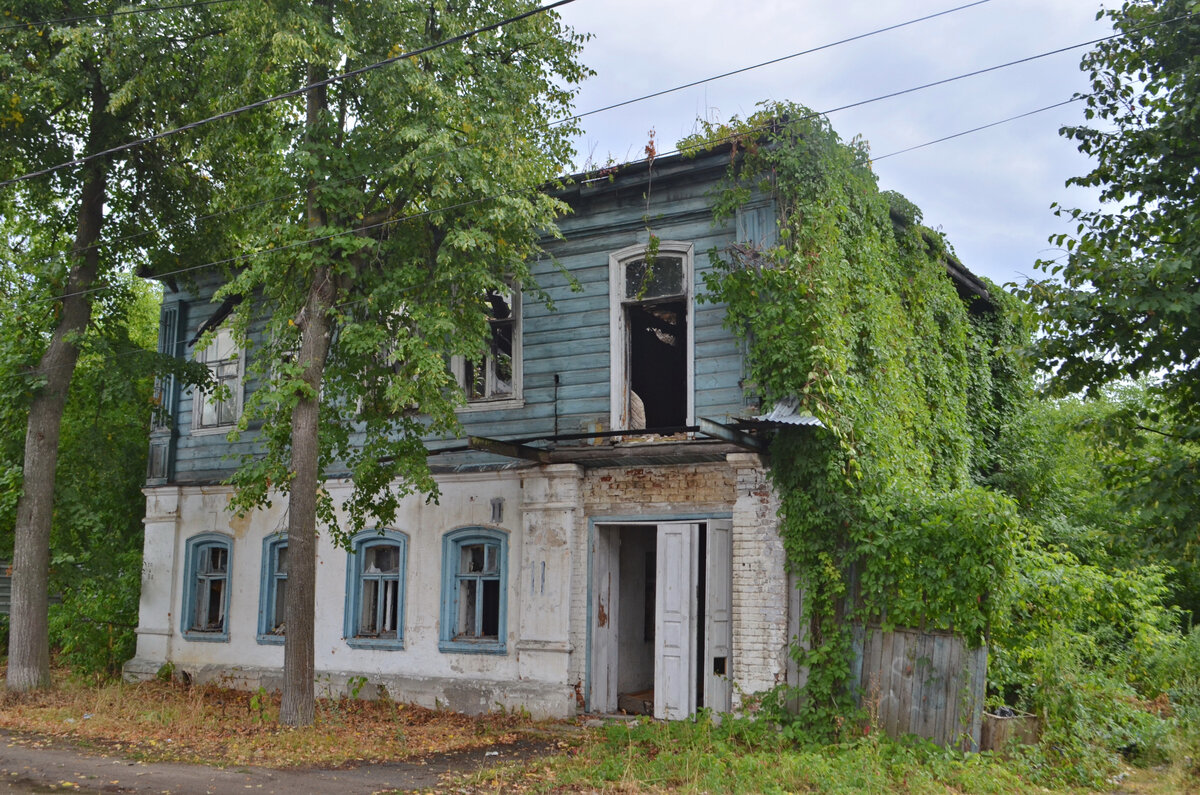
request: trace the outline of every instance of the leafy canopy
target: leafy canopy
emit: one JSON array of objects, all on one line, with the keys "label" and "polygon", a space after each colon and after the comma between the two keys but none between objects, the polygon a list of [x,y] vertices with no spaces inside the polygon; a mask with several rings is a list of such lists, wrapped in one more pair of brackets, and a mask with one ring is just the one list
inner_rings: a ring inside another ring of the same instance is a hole
[{"label": "leafy canopy", "polygon": [[1196,277],[1200,272],[1200,70],[1200,4],[1194,0],[1129,0],[1106,13],[1120,37],[1103,42],[1081,62],[1092,80],[1085,116],[1093,125],[1066,127],[1061,131],[1096,161],[1092,171],[1067,183],[1099,189],[1103,206],[1097,210],[1056,208],[1057,215],[1077,221],[1075,235],[1059,235],[1054,241],[1067,249],[1065,260],[1040,263],[1054,279],[1027,283],[1025,293],[1044,311],[1043,365],[1055,373],[1055,384],[1064,393],[1092,389],[1121,378],[1161,377],[1182,422],[1200,425],[1200,291]]}]

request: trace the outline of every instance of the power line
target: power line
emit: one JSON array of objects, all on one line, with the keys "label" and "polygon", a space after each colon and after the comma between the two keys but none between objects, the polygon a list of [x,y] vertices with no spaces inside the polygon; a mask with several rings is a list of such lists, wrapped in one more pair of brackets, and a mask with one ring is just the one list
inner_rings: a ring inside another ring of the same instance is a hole
[{"label": "power line", "polygon": [[[359,229],[336,233],[304,241],[299,241],[279,247],[261,250],[158,274],[155,278],[165,278],[205,269],[244,261],[258,255],[275,252],[386,226],[415,218],[425,217],[434,213],[458,209],[509,195],[503,193],[470,200],[446,207],[398,217]],[[1104,41],[1120,38],[1129,34],[1116,34],[1050,51],[1008,62],[843,105],[823,111],[814,111],[802,116],[798,120],[814,118],[866,105],[1006,68]],[[773,122],[747,128],[723,137],[706,141],[700,145],[656,153],[656,158],[692,151],[738,140],[749,134],[767,131],[773,126]],[[38,303],[102,291],[108,287],[96,287],[39,300]],[[1196,16],[1189,14],[1144,27],[1151,28]],[[622,168],[649,162],[649,157],[623,163]],[[1003,121],[979,128],[985,129]],[[950,138],[966,134],[961,132]],[[1053,107],[1075,100],[1068,100]]]},{"label": "power line", "polygon": [[553,122],[555,125],[577,120],[593,114],[603,112],[701,85],[753,70],[863,39],[987,3],[992,0],[976,0],[976,1],[853,36],[716,75],[676,86],[631,99],[618,102]]},{"label": "power line", "polygon": [[170,129],[124,144],[0,182],[0,188],[38,177],[49,175],[65,168],[77,166],[187,131],[286,99],[302,96],[312,90],[370,72],[399,61],[421,55],[452,44],[461,42],[483,33],[493,31],[524,19],[570,3],[575,0],[557,0],[548,4],[486,26],[474,29],[416,50],[411,51],[309,84],[301,88],[269,97],[175,128]]},{"label": "power line", "polygon": [[872,157],[870,161],[874,162],[951,140],[998,126],[1070,104],[1088,98],[1090,95],[1078,95],[1066,100],[976,127],[892,152],[878,157]]},{"label": "power line", "polygon": [[[877,29],[794,53],[695,81],[559,119],[549,123],[547,128],[654,98],[795,58],[824,50],[901,28],[983,4],[992,0],[977,0],[970,3]],[[303,190],[202,216],[194,220],[200,221],[246,209],[252,209],[261,205],[301,195]],[[108,246],[115,243],[147,235],[149,230],[120,237],[94,245],[95,247]],[[372,175],[368,172],[331,183],[336,185]]]},{"label": "power line", "polygon": [[235,0],[201,0],[197,2],[114,11],[109,13],[36,21],[31,21],[0,26],[0,32],[22,28],[26,29],[78,22],[112,18],[122,16],[162,11],[186,9],[211,5],[228,3]]}]

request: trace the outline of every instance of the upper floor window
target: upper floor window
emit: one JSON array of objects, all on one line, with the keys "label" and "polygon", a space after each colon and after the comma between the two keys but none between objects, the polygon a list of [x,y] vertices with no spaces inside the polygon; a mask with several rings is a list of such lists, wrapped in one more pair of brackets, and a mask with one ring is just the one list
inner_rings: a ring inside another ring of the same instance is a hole
[{"label": "upper floor window", "polygon": [[486,296],[490,336],[487,353],[479,359],[455,357],[451,364],[454,374],[470,403],[520,399],[521,359],[520,290],[513,289],[505,292],[489,291]]},{"label": "upper floor window", "polygon": [[209,391],[197,390],[193,408],[195,429],[225,428],[234,425],[240,415],[241,405],[242,358],[230,328],[221,328],[216,331],[207,347],[197,352],[197,360],[207,366],[214,378],[216,389]]},{"label": "upper floor window", "polygon": [[505,653],[507,584],[507,535],[502,531],[484,528],[466,528],[446,534],[443,543],[443,585],[440,647],[442,651]]},{"label": "upper floor window", "polygon": [[288,541],[286,536],[273,535],[266,538],[263,543],[262,579],[260,589],[258,639],[259,643],[282,643],[286,630],[286,611],[288,568]]},{"label": "upper floor window", "polygon": [[227,620],[230,600],[231,538],[220,534],[208,533],[192,537],[186,543],[184,568],[185,576],[181,625],[184,637],[190,640],[228,641],[229,637]]},{"label": "upper floor window", "polygon": [[633,246],[610,256],[610,276],[611,424],[615,430],[677,429],[692,423],[694,412],[694,346],[692,296],[693,270],[693,246],[689,243],[661,241],[651,257],[644,245]]},{"label": "upper floor window", "polygon": [[359,534],[352,540],[353,553],[348,556],[347,579],[347,607],[345,621],[345,635],[348,645],[356,647],[403,649],[404,606],[407,541],[406,535],[390,530],[381,532],[370,530]]}]

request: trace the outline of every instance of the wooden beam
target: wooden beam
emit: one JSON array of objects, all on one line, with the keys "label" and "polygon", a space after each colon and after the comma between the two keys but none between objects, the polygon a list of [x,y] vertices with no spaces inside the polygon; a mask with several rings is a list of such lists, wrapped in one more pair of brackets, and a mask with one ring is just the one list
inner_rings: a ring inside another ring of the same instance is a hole
[{"label": "wooden beam", "polygon": [[699,427],[699,432],[705,435],[732,443],[740,447],[759,453],[766,452],[767,446],[765,442],[742,431],[702,417],[698,419]]},{"label": "wooden beam", "polygon": [[511,443],[479,436],[468,436],[468,446],[472,449],[487,452],[506,457],[528,460],[543,464],[550,464],[550,451],[525,445]]}]

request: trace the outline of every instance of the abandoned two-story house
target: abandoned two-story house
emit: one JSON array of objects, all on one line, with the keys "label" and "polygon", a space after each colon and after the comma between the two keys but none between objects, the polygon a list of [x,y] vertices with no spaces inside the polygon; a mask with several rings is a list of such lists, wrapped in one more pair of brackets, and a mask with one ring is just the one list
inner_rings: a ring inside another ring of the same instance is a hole
[{"label": "abandoned two-story house", "polygon": [[[789,678],[789,641],[797,636],[797,598],[789,579],[761,442],[774,424],[820,424],[778,408],[765,416],[745,386],[745,345],[725,327],[723,306],[700,300],[711,250],[722,251],[739,241],[768,246],[775,242],[777,209],[766,195],[747,203],[729,220],[713,223],[711,192],[730,164],[728,148],[695,158],[667,157],[653,161],[655,235],[660,239],[651,278],[646,280],[645,163],[594,180],[578,179],[562,196],[575,210],[559,224],[565,238],[546,246],[557,262],[537,265],[536,278],[555,303],[553,310],[518,293],[493,297],[493,353],[484,361],[453,364],[468,399],[459,416],[469,440],[427,440],[441,492],[439,505],[408,497],[394,524],[357,535],[350,553],[324,538],[318,551],[316,653],[318,683],[337,693],[354,676],[384,687],[393,698],[475,712],[503,705],[546,717],[624,709],[670,718],[738,708],[741,698]],[[220,677],[249,686],[277,687],[282,678],[283,604],[287,597],[286,504],[238,519],[227,510],[235,444],[225,439],[243,400],[244,363],[230,336],[221,332],[205,350],[194,349],[201,331],[216,327],[211,284],[166,293],[162,313],[163,349],[204,361],[230,393],[226,401],[176,388],[164,395],[171,422],[154,432],[145,524],[145,561],[136,657],[125,666],[129,677],[153,676],[166,662],[200,680]],[[956,265],[947,272],[964,293],[981,294],[984,286]],[[347,485],[335,479],[326,484],[335,501]]]}]

